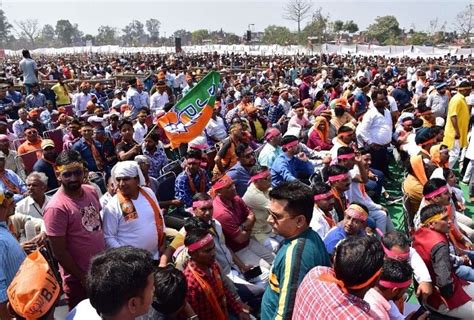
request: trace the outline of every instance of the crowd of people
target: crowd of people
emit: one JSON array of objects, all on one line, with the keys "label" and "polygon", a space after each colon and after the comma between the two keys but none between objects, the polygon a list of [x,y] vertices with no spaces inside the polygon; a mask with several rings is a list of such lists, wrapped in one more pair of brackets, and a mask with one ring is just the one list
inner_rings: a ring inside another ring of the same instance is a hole
[{"label": "crowd of people", "polygon": [[[474,225],[467,204],[474,201],[474,141],[470,122],[474,99],[471,57],[396,58],[328,55],[283,57],[256,57],[230,54],[57,57],[34,57],[25,49],[21,61],[7,60],[0,64],[0,192],[0,318],[53,319],[56,308],[67,303],[70,319],[424,319],[432,316],[470,319],[474,314]],[[221,73],[213,113],[204,130],[192,140],[173,149],[165,129],[157,122],[212,69]],[[421,308],[403,316],[406,292],[413,287]],[[387,208],[402,202],[405,216],[401,225],[395,224]],[[388,193],[388,184],[403,189],[402,199]],[[467,200],[456,179],[470,187]],[[401,185],[394,171],[404,172]]]}]

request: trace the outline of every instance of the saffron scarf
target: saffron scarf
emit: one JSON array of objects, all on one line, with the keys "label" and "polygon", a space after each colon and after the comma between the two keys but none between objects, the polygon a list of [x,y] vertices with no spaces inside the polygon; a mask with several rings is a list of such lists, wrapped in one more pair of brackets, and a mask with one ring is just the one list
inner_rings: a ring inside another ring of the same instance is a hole
[{"label": "saffron scarf", "polygon": [[[205,295],[210,305],[214,312],[215,318],[213,319],[219,320],[223,320],[227,319],[227,312],[225,308],[225,302],[226,304],[225,295],[222,280],[216,263],[215,262],[211,268],[211,276],[215,279],[216,283],[216,287],[212,288],[208,282],[197,272],[191,264],[189,265],[189,269],[199,284]],[[224,306],[224,311],[219,303],[218,299],[222,301]]]},{"label": "saffron scarf", "polygon": [[[140,188],[139,191],[145,198],[153,209],[155,221],[157,231],[158,245],[158,249],[164,244],[165,238],[164,228],[164,224],[160,209],[158,205],[150,195],[142,188]],[[132,201],[121,193],[120,190],[117,190],[117,196],[121,210],[122,210],[122,214],[126,222],[137,219],[138,215]]]},{"label": "saffron scarf", "polygon": [[6,171],[4,171],[1,175],[1,179],[3,183],[9,191],[10,191],[15,194],[19,194],[20,193],[20,189],[6,177]]},{"label": "saffron scarf", "polygon": [[410,158],[410,163],[415,176],[422,185],[425,185],[428,180],[426,176],[426,174],[424,166],[423,159],[421,155],[415,155]]},{"label": "saffron scarf", "polygon": [[94,142],[90,142],[84,139],[85,143],[88,145],[91,150],[94,160],[99,171],[102,171],[104,167],[104,163],[102,157],[100,153],[96,147]]},{"label": "saffron scarf", "polygon": [[199,191],[197,190],[192,177],[186,170],[186,175],[187,175],[190,188],[193,195],[197,193],[198,192],[202,193],[206,192],[206,181],[203,170],[199,170],[198,175],[199,173],[199,178],[200,182],[199,187]]},{"label": "saffron scarf", "polygon": [[[329,124],[326,118],[322,117],[323,116],[320,116],[316,117],[314,126],[316,131],[318,135],[323,142],[326,142],[330,139],[328,139],[329,135]],[[321,123],[325,123],[326,125],[325,129],[324,131],[320,131],[318,128]]]}]

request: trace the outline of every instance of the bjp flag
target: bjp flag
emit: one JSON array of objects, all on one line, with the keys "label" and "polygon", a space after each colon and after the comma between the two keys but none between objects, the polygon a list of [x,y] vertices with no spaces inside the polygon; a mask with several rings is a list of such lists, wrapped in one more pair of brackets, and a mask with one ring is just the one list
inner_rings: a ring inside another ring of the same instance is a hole
[{"label": "bjp flag", "polygon": [[211,118],[216,98],[217,91],[220,80],[220,73],[213,71],[208,74],[194,87],[171,109],[163,116],[158,119],[158,123],[164,130],[171,143],[172,148],[177,148],[180,144],[189,142],[201,134],[204,129]]}]

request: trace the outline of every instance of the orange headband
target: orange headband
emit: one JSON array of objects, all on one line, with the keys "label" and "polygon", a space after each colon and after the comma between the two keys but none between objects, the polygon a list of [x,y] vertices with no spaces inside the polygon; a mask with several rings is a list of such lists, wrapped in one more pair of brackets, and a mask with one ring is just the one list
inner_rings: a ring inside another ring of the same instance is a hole
[{"label": "orange headband", "polygon": [[338,137],[341,137],[353,135],[354,131],[348,131],[346,132],[342,132],[338,134]]},{"label": "orange headband", "polygon": [[344,294],[348,294],[348,289],[358,290],[366,287],[371,283],[377,279],[380,275],[382,271],[381,267],[374,275],[364,282],[364,283],[348,287],[345,286],[344,282],[336,278],[334,275],[330,274],[324,274],[319,277],[319,280],[323,281],[328,282],[334,283],[340,287]]}]

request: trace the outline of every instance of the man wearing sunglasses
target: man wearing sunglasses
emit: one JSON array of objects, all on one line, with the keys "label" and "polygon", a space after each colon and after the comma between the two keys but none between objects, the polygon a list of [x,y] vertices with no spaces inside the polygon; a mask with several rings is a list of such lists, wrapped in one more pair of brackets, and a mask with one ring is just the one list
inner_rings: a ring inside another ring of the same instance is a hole
[{"label": "man wearing sunglasses", "polygon": [[46,229],[46,233],[50,240],[53,252],[60,265],[64,291],[68,302],[69,309],[73,308],[81,301],[87,298],[85,287],[86,274],[91,262],[91,258],[105,250],[105,244],[101,218],[99,213],[101,209],[98,196],[94,187],[84,184],[84,167],[82,158],[78,152],[71,150],[61,152],[56,160],[56,177],[61,186],[51,199],[44,211],[44,221]]}]

